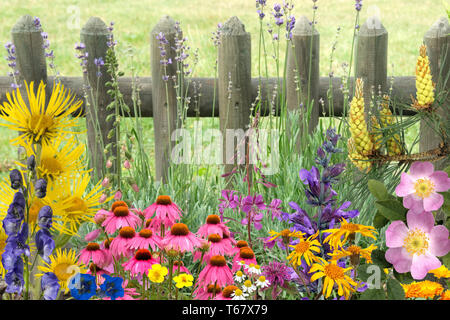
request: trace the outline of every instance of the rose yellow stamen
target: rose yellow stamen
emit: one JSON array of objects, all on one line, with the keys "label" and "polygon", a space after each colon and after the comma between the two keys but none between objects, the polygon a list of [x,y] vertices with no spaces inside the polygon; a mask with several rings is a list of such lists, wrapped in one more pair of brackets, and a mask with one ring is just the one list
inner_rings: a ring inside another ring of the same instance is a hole
[{"label": "rose yellow stamen", "polygon": [[404,242],[403,246],[408,252],[411,256],[415,254],[420,255],[424,254],[427,250],[429,246],[429,239],[426,233],[421,230],[416,228],[417,229],[409,230],[407,236],[404,240]]},{"label": "rose yellow stamen", "polygon": [[434,183],[430,180],[425,178],[426,179],[419,179],[414,183],[415,194],[419,197],[423,199],[429,197],[434,191],[435,187]]}]

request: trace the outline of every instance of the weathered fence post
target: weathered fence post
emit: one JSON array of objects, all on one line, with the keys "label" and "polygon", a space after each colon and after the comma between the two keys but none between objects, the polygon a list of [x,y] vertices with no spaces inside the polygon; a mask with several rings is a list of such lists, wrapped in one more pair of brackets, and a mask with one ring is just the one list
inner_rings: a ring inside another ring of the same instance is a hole
[{"label": "weathered fence post", "polygon": [[[317,127],[319,116],[319,85],[320,75],[319,71],[320,49],[320,36],[317,30],[311,24],[307,17],[301,16],[295,23],[292,33],[292,45],[288,45],[286,93],[288,111],[299,111],[299,115],[300,129],[296,144],[299,152],[301,135],[303,131],[303,124],[308,124],[308,133],[310,133]],[[310,116],[307,120],[303,119],[306,115],[308,102],[314,100]]]},{"label": "weathered fence post", "polygon": [[[166,182],[173,143],[171,139],[172,132],[176,129],[177,113],[177,98],[172,77],[176,76],[175,46],[176,26],[175,22],[170,16],[164,16],[155,26],[152,30],[150,36],[150,52],[152,79],[152,95],[153,113],[155,148],[155,162],[156,180]],[[157,39],[161,34],[167,40],[167,44],[162,44],[162,41]],[[164,60],[173,62],[165,65],[160,61]],[[161,46],[165,52],[165,56],[161,56]]]},{"label": "weathered fence post", "polygon": [[364,83],[364,94],[366,117],[370,106],[372,91],[376,95],[379,91],[386,92],[387,86],[387,63],[388,41],[388,33],[377,16],[373,16],[368,18],[366,22],[360,27],[359,33],[357,39],[357,43],[355,63],[355,70],[356,78],[362,78]]},{"label": "weathered fence post", "polygon": [[[29,86],[31,82],[34,82],[34,91],[37,92],[37,88],[42,80],[46,85],[47,81],[47,69],[45,55],[45,50],[43,47],[42,29],[36,27],[33,18],[29,15],[25,15],[20,18],[11,30],[12,41],[15,47],[16,53],[16,67],[19,72],[18,83],[21,87],[21,95],[27,105],[28,105],[28,99],[25,87],[25,80]],[[26,156],[25,151],[23,147],[18,147],[18,153],[19,159]],[[46,91],[46,95],[49,96],[49,91],[47,86]]]},{"label": "weathered fence post", "polygon": [[225,165],[224,169],[226,173],[232,171],[236,165],[241,165],[245,163],[246,145],[245,131],[249,126],[251,99],[251,34],[245,31],[245,27],[235,15],[222,26],[221,42],[218,48],[218,84],[219,106],[220,129],[223,136],[223,158]]},{"label": "weathered fence post", "polygon": [[[108,48],[107,44],[109,31],[105,23],[99,17],[91,17],[82,29],[80,34],[81,38],[81,42],[85,44],[85,50],[88,54],[87,74],[84,74],[84,80],[85,86],[90,86],[86,89],[93,94],[88,94],[88,101],[85,101],[87,136],[91,166],[99,176],[95,177],[98,181],[104,174],[106,157],[110,155],[114,155],[115,151],[105,154],[104,149],[106,145],[114,140],[114,136],[108,139],[108,134],[113,128],[113,124],[114,120],[106,121],[107,116],[113,111],[107,111],[107,106],[111,103],[112,99],[107,92],[108,88],[105,83],[111,80],[104,65],[100,70],[102,74],[99,79],[97,73],[99,68],[94,64],[94,59],[101,58],[105,61],[106,53]],[[113,170],[117,170],[113,164]]]},{"label": "weathered fence post", "polygon": [[[439,82],[443,90],[447,90],[447,98],[442,107],[436,111],[442,119],[442,123],[448,125],[450,121],[449,113],[450,97],[448,91],[450,88],[450,79],[447,80],[444,88],[443,84],[450,71],[450,44],[449,40],[450,26],[447,17],[441,17],[438,21],[437,20],[425,34],[424,38],[424,42],[427,47],[427,54],[429,59],[432,77],[432,81],[437,84]],[[425,121],[421,121],[420,128],[420,138],[419,149],[421,153],[432,149],[438,147],[441,140],[437,135],[434,130],[427,125]],[[450,164],[450,157],[436,162],[434,166],[438,169],[443,169]],[[450,144],[450,137],[447,137],[447,144]],[[439,79],[440,74],[441,72],[441,79]]]}]

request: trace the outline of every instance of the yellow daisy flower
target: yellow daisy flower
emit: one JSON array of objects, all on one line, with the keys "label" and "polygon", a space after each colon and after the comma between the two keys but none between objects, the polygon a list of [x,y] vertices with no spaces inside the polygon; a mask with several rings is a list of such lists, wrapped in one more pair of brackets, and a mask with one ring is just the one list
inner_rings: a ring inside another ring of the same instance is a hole
[{"label": "yellow daisy flower", "polygon": [[76,235],[80,224],[87,222],[94,222],[93,218],[100,205],[99,201],[101,196],[101,182],[99,182],[89,191],[87,191],[90,180],[90,175],[86,173],[73,179],[64,179],[55,185],[55,190],[59,190],[60,195],[53,203],[52,207],[55,217],[56,223],[52,226],[59,232],[70,235]]},{"label": "yellow daisy flower", "polygon": [[321,245],[317,239],[318,231],[316,234],[309,236],[305,241],[303,238],[299,238],[299,243],[295,245],[290,245],[288,246],[294,249],[287,258],[293,265],[295,267],[301,264],[302,257],[309,266],[310,266],[312,262],[317,261],[318,257],[313,252],[320,253],[320,249]]},{"label": "yellow daisy flower", "polygon": [[168,274],[168,269],[165,267],[163,267],[159,264],[153,264],[151,269],[148,272],[148,276],[151,281],[157,283],[161,283],[164,281],[164,277]]},{"label": "yellow daisy flower", "polygon": [[36,274],[37,277],[41,277],[45,272],[53,272],[58,279],[62,291],[63,289],[66,294],[69,290],[67,285],[71,277],[78,273],[86,273],[86,267],[81,263],[78,260],[76,252],[74,249],[65,249],[57,248],[55,252],[50,256],[50,263],[44,262],[44,266],[38,266],[38,269],[44,273],[41,274]]},{"label": "yellow daisy flower", "polygon": [[447,269],[445,265],[441,265],[440,267],[429,271],[429,273],[433,274],[436,278],[450,278],[450,270]]},{"label": "yellow daisy flower", "polygon": [[309,272],[314,273],[311,278],[311,282],[315,281],[320,278],[325,277],[323,284],[323,289],[322,294],[327,298],[329,297],[332,291],[335,283],[338,287],[338,296],[344,296],[347,300],[352,292],[356,291],[353,287],[357,287],[357,283],[350,278],[346,273],[352,269],[352,267],[347,268],[343,268],[337,265],[337,261],[328,262],[321,258],[318,263],[313,264]]},{"label": "yellow daisy flower", "polygon": [[332,258],[330,259],[334,260],[338,260],[345,257],[350,257],[351,261],[353,259],[358,263],[351,263],[355,265],[357,265],[358,264],[361,257],[365,259],[367,263],[372,263],[371,256],[372,251],[376,249],[378,247],[372,244],[370,246],[364,249],[359,246],[355,245],[352,245],[346,248],[341,248],[329,254]]},{"label": "yellow daisy flower", "polygon": [[285,229],[280,232],[275,232],[277,231],[271,230],[269,233],[269,235],[272,236],[269,240],[270,241],[272,241],[280,237],[283,239],[283,242],[289,242],[290,234],[293,232],[288,229]]},{"label": "yellow daisy flower", "polygon": [[445,291],[442,285],[436,282],[426,280],[418,282],[413,282],[410,284],[401,284],[404,289],[406,298],[434,298],[435,296],[439,296]]},{"label": "yellow daisy flower", "polygon": [[6,94],[7,100],[0,109],[0,119],[4,119],[6,123],[0,123],[0,125],[19,132],[21,134],[16,138],[11,140],[12,145],[19,145],[24,147],[28,154],[35,154],[36,150],[33,150],[33,144],[39,143],[43,146],[49,146],[57,138],[63,136],[68,133],[73,133],[70,128],[76,126],[76,119],[70,116],[77,111],[81,111],[82,100],[80,100],[74,103],[75,96],[66,91],[61,83],[55,84],[50,97],[47,102],[45,89],[46,85],[41,81],[35,94],[34,81],[29,84],[25,83],[28,99],[28,106],[25,102],[21,95],[20,90],[15,90]]},{"label": "yellow daisy flower", "polygon": [[182,273],[177,276],[176,276],[172,279],[176,282],[176,286],[177,288],[190,287],[193,285],[193,276],[189,274],[183,273]]},{"label": "yellow daisy flower", "polygon": [[[339,228],[335,228],[331,229],[323,230],[324,233],[331,233],[324,240],[325,244],[329,242],[333,248],[337,248],[343,245],[349,238],[353,239],[357,232],[364,236],[372,238],[376,240],[375,234],[377,233],[374,227],[357,224],[348,222],[343,218]],[[342,236],[344,239],[342,240]]]}]

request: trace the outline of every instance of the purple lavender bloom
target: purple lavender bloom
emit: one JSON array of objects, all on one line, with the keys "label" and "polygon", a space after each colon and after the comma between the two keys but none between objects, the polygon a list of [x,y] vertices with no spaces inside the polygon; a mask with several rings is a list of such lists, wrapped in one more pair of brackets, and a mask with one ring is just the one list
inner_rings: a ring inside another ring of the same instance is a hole
[{"label": "purple lavender bloom", "polygon": [[287,39],[291,39],[292,37],[292,31],[295,25],[295,23],[296,21],[294,16],[289,16],[289,17],[286,24],[286,31],[287,31],[286,35]]},{"label": "purple lavender bloom", "polygon": [[39,29],[37,30],[41,29],[41,23],[40,18],[35,16],[33,21],[36,29]]},{"label": "purple lavender bloom", "polygon": [[9,175],[11,186],[12,189],[17,190],[23,186],[23,180],[21,172],[17,169],[14,169],[10,171]]},{"label": "purple lavender bloom", "polygon": [[362,0],[356,0],[355,3],[355,7],[356,11],[360,11],[362,7]]},{"label": "purple lavender bloom", "polygon": [[44,273],[41,279],[41,290],[43,293],[44,300],[56,300],[57,297],[60,289],[60,286],[59,281],[55,274],[51,272],[47,272],[45,273]]},{"label": "purple lavender bloom", "polygon": [[20,258],[18,259],[17,259],[15,264],[13,268],[8,270],[7,274],[5,276],[5,281],[7,285],[7,288],[5,292],[10,293],[16,293],[20,295],[22,292],[24,284],[23,271],[23,262],[21,258]]},{"label": "purple lavender bloom", "polygon": [[47,229],[41,229],[36,233],[35,240],[36,246],[39,254],[45,262],[50,263],[50,261],[49,257],[52,253],[55,247],[55,243],[50,233]]},{"label": "purple lavender bloom", "polygon": [[49,231],[50,227],[51,229],[52,223],[53,212],[50,206],[44,206],[39,210],[38,221],[38,226],[41,228],[48,229]]},{"label": "purple lavender bloom", "polygon": [[258,15],[260,19],[263,19],[265,17],[265,13],[261,10],[257,10]]},{"label": "purple lavender bloom", "polygon": [[326,184],[322,183],[319,171],[316,167],[312,166],[311,172],[305,169],[301,169],[299,173],[300,178],[305,185],[308,185],[308,188],[306,188],[305,192],[307,199],[307,203],[313,206],[319,206],[326,205],[329,203],[333,203],[336,201],[333,198],[337,193],[332,189],[330,184]]},{"label": "purple lavender bloom", "polygon": [[84,50],[85,48],[85,44],[83,43],[76,43],[75,46],[75,50],[80,51]]},{"label": "purple lavender bloom", "polygon": [[283,18],[279,17],[278,17],[276,18],[275,19],[275,23],[278,27],[279,26],[283,25],[284,21]]},{"label": "purple lavender bloom", "polygon": [[345,163],[340,163],[330,167],[326,167],[323,172],[322,175],[322,182],[326,184],[332,183],[336,183],[338,181],[337,177],[345,170]]},{"label": "purple lavender bloom", "polygon": [[102,57],[98,57],[100,58],[95,58],[94,60],[94,64],[98,67],[100,67],[104,65],[104,61],[103,61]]},{"label": "purple lavender bloom", "polygon": [[256,5],[257,7],[262,6],[264,7],[266,4],[266,0],[256,0]]},{"label": "purple lavender bloom", "polygon": [[333,228],[335,223],[342,221],[342,218],[347,219],[353,218],[359,215],[359,210],[354,210],[344,211],[351,205],[351,201],[345,201],[341,206],[337,208],[333,208],[330,204],[325,207],[322,212],[321,220],[321,224],[325,224],[323,228]]},{"label": "purple lavender bloom", "polygon": [[296,203],[294,202],[289,202],[289,206],[296,211],[296,212],[290,215],[289,218],[289,222],[293,223],[294,224],[293,228],[297,231],[300,231],[304,233],[308,236],[312,235],[312,234],[316,233],[317,229],[317,225],[315,221],[312,221],[308,214]]}]

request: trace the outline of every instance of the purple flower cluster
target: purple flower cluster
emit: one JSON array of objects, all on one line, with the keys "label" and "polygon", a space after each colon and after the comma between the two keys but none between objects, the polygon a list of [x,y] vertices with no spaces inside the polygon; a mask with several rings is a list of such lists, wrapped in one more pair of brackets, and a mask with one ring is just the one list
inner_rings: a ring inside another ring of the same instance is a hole
[{"label": "purple flower cluster", "polygon": [[[164,34],[164,33],[161,32],[156,35],[156,39],[159,41],[160,57],[161,57],[160,64],[164,66],[165,69],[168,65],[172,64],[172,58],[167,58],[167,52],[166,47],[169,43]],[[168,81],[169,77],[166,74],[162,76],[163,81]]]},{"label": "purple flower cluster", "polygon": [[114,28],[114,24],[116,24],[112,21],[111,21],[109,26],[108,27],[107,44],[108,48],[115,49],[113,48],[117,45],[117,41],[114,40],[113,32]]},{"label": "purple flower cluster", "polygon": [[96,72],[97,77],[101,77],[102,75],[101,70],[100,72],[101,67],[105,64],[102,58],[100,56],[99,58],[95,58],[94,60],[94,64],[97,68],[97,74]]},{"label": "purple flower cluster", "polygon": [[295,21],[296,21],[294,16],[292,14],[290,17],[289,15],[286,25],[286,38],[290,40],[291,38],[292,40],[292,31],[295,25]]},{"label": "purple flower cluster", "polygon": [[256,0],[256,8],[258,9],[257,12],[260,19],[263,19],[265,17],[265,13],[263,12],[264,8],[266,5],[266,0]]},{"label": "purple flower cluster", "polygon": [[80,65],[82,68],[83,73],[86,74],[88,73],[87,67],[88,61],[88,52],[84,51],[86,47],[84,43],[76,43],[75,45],[75,49],[77,53],[76,56],[76,58],[80,60]]},{"label": "purple flower cluster", "polygon": [[36,29],[41,32],[41,38],[42,36],[43,42],[43,46],[42,46],[45,51],[45,57],[49,59],[50,59],[49,67],[52,69],[55,69],[54,58],[55,58],[53,50],[50,50],[50,42],[48,38],[48,33],[42,31],[42,27],[41,22],[39,17],[34,17],[34,24]]},{"label": "purple flower cluster", "polygon": [[278,296],[282,291],[282,289],[278,290],[278,288],[287,288],[289,283],[291,280],[291,275],[289,269],[285,264],[275,261],[271,261],[269,264],[262,266],[262,275],[266,277],[266,278],[270,283],[272,288],[272,300],[276,300]]},{"label": "purple flower cluster", "polygon": [[212,32],[212,36],[213,35],[211,38],[213,42],[214,46],[218,47],[220,45],[221,41],[221,37],[223,24],[222,23],[218,23],[217,26],[217,28],[215,32]]},{"label": "purple flower cluster", "polygon": [[16,50],[14,45],[12,42],[8,42],[5,44],[5,48],[7,52],[7,57],[5,58],[8,63],[8,67],[12,69],[8,74],[12,79],[11,88],[16,89],[21,87],[21,85],[17,83],[16,78],[19,74],[19,72],[16,68],[16,58],[15,53],[16,55]]},{"label": "purple flower cluster", "polygon": [[360,11],[362,8],[362,0],[355,0],[355,7],[356,11]]},{"label": "purple flower cluster", "polygon": [[186,62],[187,58],[188,60],[190,47],[186,45],[186,43],[188,39],[187,38],[182,36],[182,31],[180,25],[181,24],[177,21],[175,24],[175,31],[176,29],[175,38],[175,51],[176,55],[174,59],[177,61],[178,68],[183,70],[183,73],[186,77],[190,75],[192,71],[192,69],[188,69],[190,64]]},{"label": "purple flower cluster", "polygon": [[284,15],[284,11],[281,5],[277,3],[275,5],[274,3],[272,14],[274,16],[276,25],[279,26],[283,25],[284,21],[283,17]]}]

